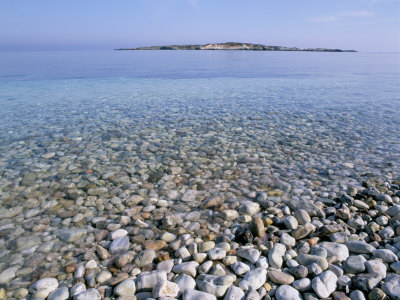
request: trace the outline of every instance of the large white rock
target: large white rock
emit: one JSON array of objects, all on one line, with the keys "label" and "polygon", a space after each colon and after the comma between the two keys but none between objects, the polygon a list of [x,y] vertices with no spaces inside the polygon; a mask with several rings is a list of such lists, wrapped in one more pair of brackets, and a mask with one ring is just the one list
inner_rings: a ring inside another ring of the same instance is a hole
[{"label": "large white rock", "polygon": [[97,289],[92,288],[88,290],[78,294],[74,296],[73,300],[100,300],[101,298],[101,296]]},{"label": "large white rock", "polygon": [[152,292],[154,298],[166,297],[170,297],[173,298],[178,296],[180,290],[178,285],[176,283],[169,281],[165,280],[161,280],[163,281],[158,282],[156,286],[154,287]]},{"label": "large white rock", "polygon": [[319,246],[327,250],[328,255],[327,256],[328,260],[330,258],[335,258],[335,260],[341,262],[346,260],[349,256],[349,251],[347,247],[345,245],[337,243],[331,242],[323,242],[319,244]]},{"label": "large white rock", "polygon": [[245,298],[245,294],[243,290],[235,286],[231,286],[228,290],[224,298],[224,300],[244,300]]},{"label": "large white rock", "polygon": [[286,249],[285,245],[279,243],[275,243],[273,247],[268,253],[268,259],[269,263],[272,268],[280,269],[282,267],[283,261],[283,257],[286,251]]},{"label": "large white rock", "polygon": [[332,293],[336,290],[337,282],[338,278],[337,277],[332,271],[328,270],[316,277],[312,280],[312,287],[315,292],[319,297],[323,298],[327,298]]},{"label": "large white rock", "polygon": [[216,296],[213,295],[208,293],[196,290],[190,289],[189,289],[184,292],[182,300],[217,300]]},{"label": "large white rock", "polygon": [[40,298],[44,298],[48,297],[49,294],[58,288],[58,280],[54,278],[44,278],[37,281],[33,284],[30,286],[29,291],[31,293],[36,297]]},{"label": "large white rock", "polygon": [[275,296],[277,300],[303,300],[303,299],[299,292],[294,288],[289,285],[281,285],[276,291]]},{"label": "large white rock", "polygon": [[196,285],[196,281],[190,276],[185,274],[181,274],[176,278],[175,283],[179,286],[180,292],[180,293],[184,293],[187,289],[195,289]]},{"label": "large white rock", "polygon": [[115,288],[113,293],[119,296],[132,296],[135,294],[136,288],[134,280],[130,279],[126,279],[118,284]]},{"label": "large white rock", "polygon": [[266,282],[267,276],[267,271],[264,267],[260,267],[252,270],[246,273],[245,276],[238,286],[245,291],[250,290],[248,291],[258,290]]},{"label": "large white rock", "polygon": [[151,271],[153,272],[148,272],[142,273],[138,276],[136,284],[137,284],[137,289],[140,291],[148,289],[153,289],[160,281],[167,280],[167,276],[166,272],[162,271]]},{"label": "large white rock", "polygon": [[190,262],[185,262],[174,266],[172,270],[173,270],[174,273],[181,274],[186,274],[190,276],[195,277],[197,272],[198,267],[199,269],[199,265],[197,262],[193,261],[188,261]]}]

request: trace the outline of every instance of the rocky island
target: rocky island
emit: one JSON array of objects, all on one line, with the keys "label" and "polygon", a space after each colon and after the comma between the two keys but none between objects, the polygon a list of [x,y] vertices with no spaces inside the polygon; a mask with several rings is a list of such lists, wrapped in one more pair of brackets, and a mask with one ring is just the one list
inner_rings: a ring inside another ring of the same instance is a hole
[{"label": "rocky island", "polygon": [[295,47],[275,46],[270,46],[259,44],[246,43],[232,42],[228,42],[224,43],[212,43],[201,45],[177,45],[155,46],[132,48],[121,48],[115,50],[242,50],[265,51],[297,51],[320,52],[358,52],[354,50],[331,49],[323,48],[309,48],[303,49]]}]

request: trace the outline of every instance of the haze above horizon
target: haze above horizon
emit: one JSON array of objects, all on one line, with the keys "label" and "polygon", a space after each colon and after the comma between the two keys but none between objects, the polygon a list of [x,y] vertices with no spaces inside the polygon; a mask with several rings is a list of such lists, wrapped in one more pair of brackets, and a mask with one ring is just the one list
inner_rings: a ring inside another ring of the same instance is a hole
[{"label": "haze above horizon", "polygon": [[400,51],[400,0],[329,0],[323,1],[317,0],[299,1],[293,0],[277,1],[254,0],[248,2],[237,0],[129,0],[109,1],[105,0],[67,1],[37,0],[1,0],[0,5],[0,50],[86,50],[123,48],[158,45],[185,44],[200,44],[231,41],[304,48],[329,48],[352,49],[363,51]]}]

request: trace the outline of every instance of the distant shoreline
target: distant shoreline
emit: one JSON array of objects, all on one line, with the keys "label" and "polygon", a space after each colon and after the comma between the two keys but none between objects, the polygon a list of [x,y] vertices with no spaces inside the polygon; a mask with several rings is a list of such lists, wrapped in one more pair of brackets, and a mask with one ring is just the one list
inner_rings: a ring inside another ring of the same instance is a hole
[{"label": "distant shoreline", "polygon": [[327,48],[309,48],[303,49],[295,47],[275,46],[269,46],[260,44],[244,43],[230,42],[225,43],[218,43],[199,45],[176,45],[154,46],[145,47],[129,48],[119,48],[114,50],[120,51],[125,50],[226,50],[233,51],[231,50],[248,51],[292,51],[315,52],[358,52],[355,50],[329,49]]}]

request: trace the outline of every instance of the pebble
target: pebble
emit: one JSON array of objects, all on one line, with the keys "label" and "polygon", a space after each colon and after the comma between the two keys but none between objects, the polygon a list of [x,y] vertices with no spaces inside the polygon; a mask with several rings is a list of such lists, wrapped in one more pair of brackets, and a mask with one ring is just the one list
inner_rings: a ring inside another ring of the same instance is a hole
[{"label": "pebble", "polygon": [[136,290],[136,288],[135,281],[131,279],[126,279],[118,284],[114,289],[114,294],[116,294],[118,296],[131,296],[135,294]]},{"label": "pebble", "polygon": [[235,286],[230,286],[225,295],[224,300],[244,300],[245,298],[245,293],[239,288]]},{"label": "pebble", "polygon": [[184,293],[186,290],[191,289],[195,289],[196,285],[196,281],[190,276],[185,274],[180,274],[175,280],[175,282],[178,286],[181,293]]},{"label": "pebble", "polygon": [[129,244],[129,237],[125,236],[125,237],[118,238],[114,240],[113,241],[110,246],[109,248],[109,252],[112,254],[115,254],[128,251],[130,245]]},{"label": "pebble", "polygon": [[204,292],[192,289],[187,289],[183,294],[182,300],[217,300],[217,297],[214,295]]},{"label": "pebble", "polygon": [[294,281],[294,277],[284,272],[278,271],[280,270],[269,269],[268,272],[268,278],[273,282],[279,284],[288,285],[292,283]]},{"label": "pebble", "polygon": [[277,300],[303,300],[303,299],[298,290],[289,285],[280,285],[276,290],[275,296]]},{"label": "pebble", "polygon": [[152,293],[154,298],[166,297],[170,297],[173,298],[178,296],[180,290],[178,285],[176,283],[165,280],[161,280],[157,284],[153,289]]},{"label": "pebble", "polygon": [[65,300],[69,299],[69,291],[67,287],[62,287],[57,289],[51,293],[50,294],[47,299],[50,300]]},{"label": "pebble", "polygon": [[225,250],[221,248],[216,247],[212,249],[210,249],[207,253],[208,257],[212,260],[219,260],[223,259],[226,255],[226,251]]},{"label": "pebble", "polygon": [[312,287],[314,291],[318,296],[322,298],[326,298],[328,297],[336,290],[338,278],[337,277],[332,271],[328,270],[316,277],[312,280]]},{"label": "pebble", "polygon": [[237,251],[237,255],[249,261],[250,263],[255,264],[259,258],[261,254],[259,250],[258,250],[252,246],[240,246]]},{"label": "pebble", "polygon": [[135,265],[138,267],[143,267],[148,265],[151,264],[156,257],[156,254],[154,250],[150,249],[146,249],[140,253],[139,254],[135,259]]},{"label": "pebble", "polygon": [[242,275],[250,271],[250,266],[242,262],[235,262],[230,266],[233,271],[234,271],[236,275]]},{"label": "pebble", "polygon": [[197,269],[199,268],[199,264],[198,263],[194,261],[189,261],[191,262],[185,262],[174,266],[173,268],[173,272],[179,274],[185,274],[194,277],[196,277]]},{"label": "pebble", "polygon": [[260,267],[252,270],[246,273],[242,281],[240,282],[239,287],[245,291],[250,290],[248,291],[257,290],[264,285],[263,284],[266,282],[267,276],[267,271],[264,267]]},{"label": "pebble", "polygon": [[286,249],[285,245],[279,243],[275,243],[273,247],[268,253],[268,259],[269,263],[272,268],[280,269],[282,267],[283,261],[283,257],[286,251]]},{"label": "pebble", "polygon": [[32,294],[36,297],[41,298],[45,298],[52,292],[58,288],[58,280],[54,278],[44,278],[37,281],[29,287],[29,292]]},{"label": "pebble", "polygon": [[88,289],[88,290],[75,295],[74,298],[74,300],[100,300],[101,298],[101,296],[97,289],[91,288],[92,289]]},{"label": "pebble", "polygon": [[167,280],[167,275],[165,272],[161,271],[153,271],[151,272],[147,272],[139,274],[137,278],[136,284],[137,286],[137,290],[141,291],[147,289],[153,289],[160,281]]}]

